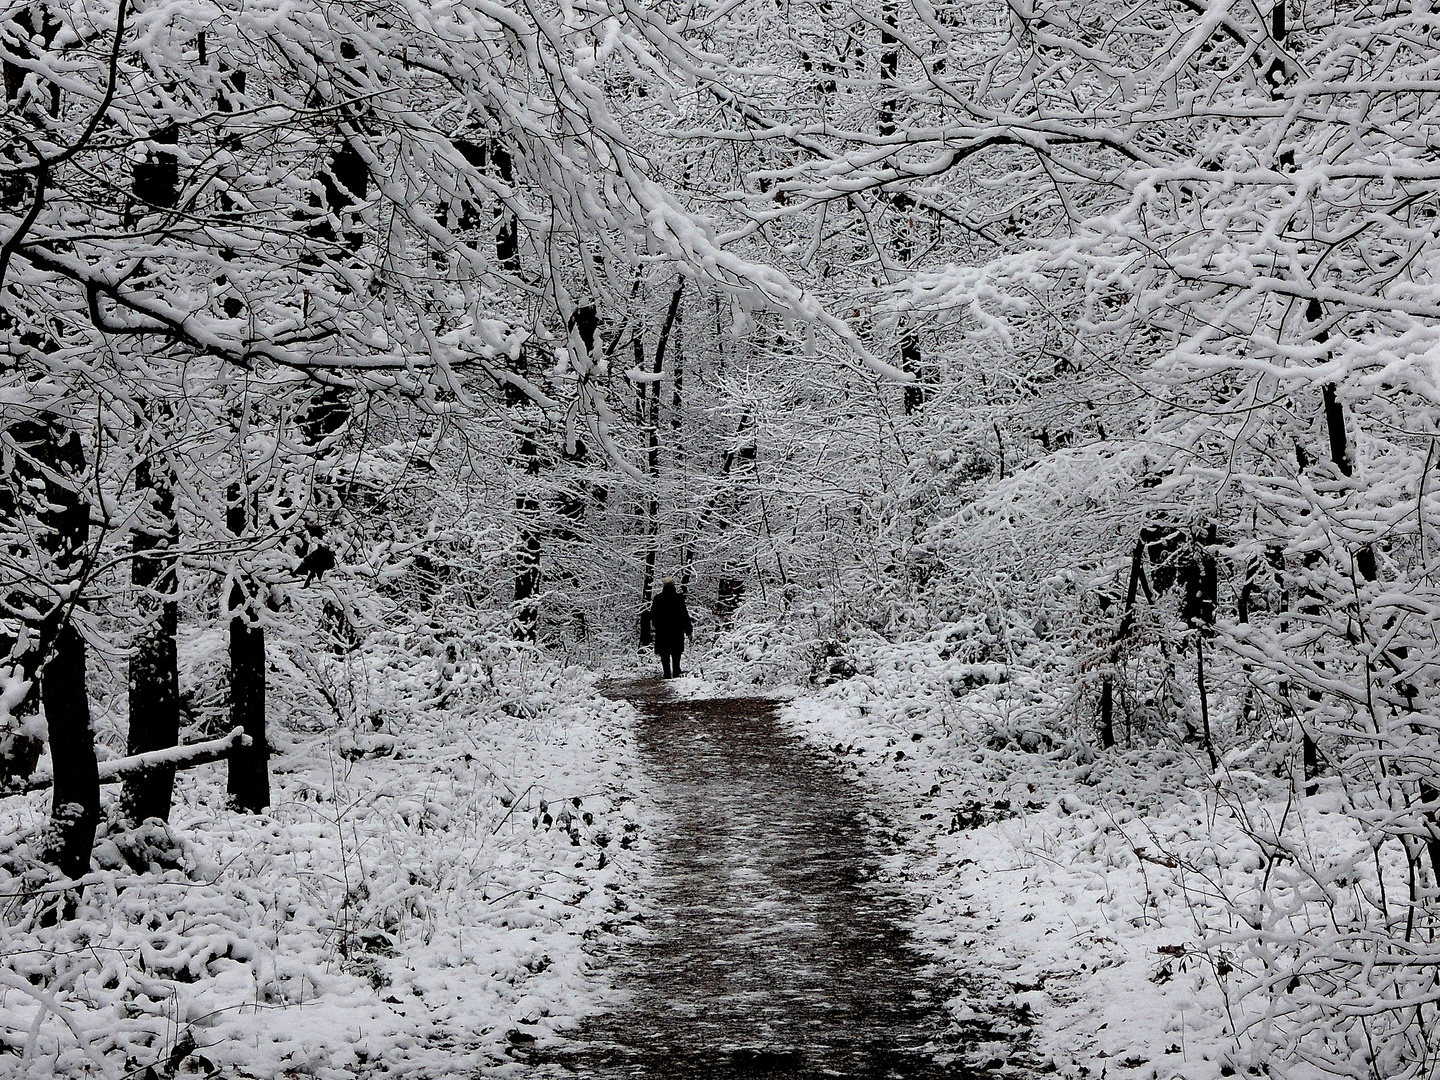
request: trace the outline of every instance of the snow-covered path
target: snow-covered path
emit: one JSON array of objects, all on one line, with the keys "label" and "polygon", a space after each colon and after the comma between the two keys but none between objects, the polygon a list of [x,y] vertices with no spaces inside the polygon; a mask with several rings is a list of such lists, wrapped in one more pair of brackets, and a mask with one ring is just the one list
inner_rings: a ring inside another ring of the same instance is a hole
[{"label": "snow-covered path", "polygon": [[901,924],[907,912],[898,892],[883,881],[881,839],[868,820],[861,794],[827,761],[776,725],[777,703],[762,699],[670,700],[657,680],[618,686],[642,711],[637,744],[662,815],[654,859],[648,934],[607,957],[612,975],[626,996],[623,1006],[581,1028],[569,1050],[546,1058],[583,1077],[756,1077],[928,1078],[1015,1075],[1010,1069],[969,1071],[958,1064],[970,1046],[996,1038],[983,1023],[954,1024],[942,1007],[955,988],[913,949]]}]

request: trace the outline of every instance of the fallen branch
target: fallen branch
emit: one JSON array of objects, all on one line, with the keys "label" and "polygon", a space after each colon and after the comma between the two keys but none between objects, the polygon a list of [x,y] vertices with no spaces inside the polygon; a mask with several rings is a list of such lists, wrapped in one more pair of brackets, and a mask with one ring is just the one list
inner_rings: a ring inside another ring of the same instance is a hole
[{"label": "fallen branch", "polygon": [[[117,782],[130,775],[159,767],[170,767],[177,770],[186,769],[227,757],[236,749],[249,746],[252,740],[238,726],[223,737],[203,742],[176,746],[117,759],[99,762],[98,767],[99,783]],[[19,787],[0,791],[0,797],[15,796],[49,788],[53,783],[53,777],[38,773]]]}]

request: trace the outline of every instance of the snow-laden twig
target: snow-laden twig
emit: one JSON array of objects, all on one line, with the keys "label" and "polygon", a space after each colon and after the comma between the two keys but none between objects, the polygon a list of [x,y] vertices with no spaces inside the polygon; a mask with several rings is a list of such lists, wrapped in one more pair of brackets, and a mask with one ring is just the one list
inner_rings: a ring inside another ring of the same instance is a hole
[{"label": "snow-laden twig", "polygon": [[0,969],[0,985],[16,990],[36,1000],[39,1013],[32,1028],[25,1052],[27,1061],[32,1056],[40,1022],[45,1014],[54,1014],[71,1032],[80,1048],[96,1065],[102,1075],[106,1077],[115,1076],[106,1061],[93,1047],[87,1035],[76,1023],[61,1003],[51,994],[39,989],[10,972]]}]

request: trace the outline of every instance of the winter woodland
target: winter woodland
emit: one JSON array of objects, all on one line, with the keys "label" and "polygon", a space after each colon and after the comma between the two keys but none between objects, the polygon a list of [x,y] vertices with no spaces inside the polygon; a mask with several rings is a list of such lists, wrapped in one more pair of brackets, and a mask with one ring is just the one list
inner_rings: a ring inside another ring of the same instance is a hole
[{"label": "winter woodland", "polygon": [[853,776],[895,831],[922,947],[975,965],[1031,1026],[1034,1052],[1063,1077],[1432,1077],[1440,1063],[1440,13],[1424,0],[98,0],[6,0],[0,27],[0,1076],[526,1076],[516,1046],[559,1037],[606,996],[592,944],[628,932],[661,828],[636,755],[632,706],[599,696],[597,677],[653,665],[641,610],[671,574],[697,623],[681,693],[785,692],[783,722]]}]

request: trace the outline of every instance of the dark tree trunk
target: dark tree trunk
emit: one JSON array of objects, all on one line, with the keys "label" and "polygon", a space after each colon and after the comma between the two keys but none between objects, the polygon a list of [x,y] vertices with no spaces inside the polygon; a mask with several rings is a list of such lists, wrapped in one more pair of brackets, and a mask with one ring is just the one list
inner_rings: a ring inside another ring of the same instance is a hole
[{"label": "dark tree trunk", "polygon": [[[246,86],[246,74],[244,70],[227,71],[223,61],[219,65],[221,73],[220,88],[216,101],[217,110],[223,113],[234,112],[239,96],[244,94]],[[244,302],[233,288],[226,275],[222,274],[216,280],[226,293],[221,302],[221,307],[227,318],[238,318],[246,308]],[[235,211],[234,201],[228,193],[222,190],[218,197],[219,209],[227,215]],[[219,253],[222,264],[234,259],[235,253],[232,249],[222,248]],[[199,38],[203,64],[204,33]]]},{"label": "dark tree trunk", "polygon": [[670,423],[677,466],[682,467],[686,457],[682,436],[683,430],[683,407],[684,363],[681,333],[683,319],[678,309],[673,333],[675,344],[672,366],[672,390]]},{"label": "dark tree trunk", "polygon": [[922,368],[922,357],[918,341],[913,333],[906,332],[902,337],[900,346],[902,370],[915,377],[916,381],[905,385],[904,392],[904,410],[907,415],[912,414],[928,401],[929,389],[923,381],[925,374]]},{"label": "dark tree trunk", "polygon": [[[595,498],[597,502],[604,502],[604,497],[596,490],[598,486],[580,477],[568,481],[555,500],[554,504],[555,512],[561,523],[554,531],[555,540],[564,545],[573,545],[581,540],[580,529],[584,524],[590,499]],[[588,463],[590,455],[587,447],[582,440],[576,439],[574,451],[566,454],[566,459],[574,465],[582,467]],[[572,581],[574,575],[567,575]]]},{"label": "dark tree trunk", "polygon": [[895,120],[898,109],[898,101],[896,84],[900,54],[899,41],[896,31],[898,25],[896,0],[885,0],[881,9],[882,26],[880,36],[879,76],[885,89],[877,110],[878,132],[882,137],[893,136],[896,130]]},{"label": "dark tree trunk", "polygon": [[[1110,665],[1119,661],[1121,645],[1127,639],[1134,621],[1135,607],[1140,589],[1144,588],[1147,598],[1153,600],[1144,570],[1145,538],[1137,539],[1133,551],[1125,604],[1120,621],[1114,633],[1108,659]],[[1113,716],[1113,675],[1107,672],[1102,678],[1099,733],[1103,749],[1115,747]]]},{"label": "dark tree trunk", "polygon": [[[1343,415],[1332,383],[1322,389],[1323,408],[1332,461],[1343,475],[1349,476],[1351,471],[1346,444]],[[1302,718],[1296,717],[1301,733],[1304,794],[1311,797],[1318,792],[1319,759],[1318,748],[1310,726]],[[1323,608],[1321,597],[1308,580],[1301,585],[1296,607],[1299,614],[1317,618]],[[1281,1],[1272,10],[1272,35],[1281,42],[1285,35],[1285,4]],[[1306,321],[1312,324],[1322,321],[1324,314],[1320,301],[1312,297],[1308,302],[1304,314]],[[1321,560],[1320,552],[1310,551],[1302,554],[1301,567],[1309,575],[1319,567]],[[1285,83],[1285,70],[1277,57],[1268,70],[1276,90]],[[1308,689],[1305,696],[1312,710],[1322,703],[1322,695],[1317,689]],[[1309,466],[1308,456],[1297,442],[1296,451],[1297,464],[1302,471]],[[1324,344],[1329,340],[1329,332],[1322,327],[1312,335],[1317,343]],[[1282,154],[1281,165],[1293,167],[1293,154],[1288,162]],[[1317,659],[1317,667],[1323,670],[1325,664]]]},{"label": "dark tree trunk", "polygon": [[[645,411],[648,391],[646,382],[635,383],[634,420],[637,427],[643,426],[645,422]],[[636,371],[644,371],[645,363],[644,341],[638,332],[632,340],[633,365]]]},{"label": "dark tree trunk", "polygon": [[[266,734],[266,660],[264,630],[252,621],[253,599],[248,599],[240,581],[232,583],[228,600],[230,661],[230,725],[240,727],[251,740],[249,747],[236,748],[229,760],[227,793],[234,809],[255,813],[270,805],[268,765],[269,749]],[[226,526],[238,538],[245,533],[249,516],[246,496],[238,483],[230,487]]]},{"label": "dark tree trunk", "polygon": [[[521,269],[518,221],[517,216],[508,210],[502,202],[497,206],[496,215],[498,222],[496,237],[496,251],[498,263],[508,272],[515,273]],[[508,185],[514,184],[513,158],[508,149],[496,139],[491,141],[491,156],[501,180]]]},{"label": "dark tree trunk", "polygon": [[[1345,477],[1352,477],[1354,469],[1345,421],[1344,408],[1337,396],[1337,387],[1333,384],[1325,384],[1322,392],[1328,438],[1332,462]],[[1355,554],[1356,568],[1366,582],[1374,582],[1379,574],[1374,548],[1369,544],[1363,544]]]},{"label": "dark tree trunk", "polygon": [[1200,706],[1203,742],[1213,770],[1218,767],[1218,758],[1214,748],[1209,717],[1208,692],[1204,663],[1204,640],[1213,636],[1218,598],[1218,569],[1214,549],[1217,542],[1217,527],[1212,523],[1208,528],[1204,543],[1197,552],[1192,549],[1180,573],[1186,590],[1180,614],[1195,634],[1197,673],[1197,691]]},{"label": "dark tree trunk", "polygon": [[[39,626],[40,689],[50,741],[54,782],[50,831],[43,856],[69,878],[79,878],[88,870],[99,814],[99,783],[87,692],[85,643],[73,621],[72,600],[58,598]],[[33,460],[18,471],[33,474],[44,489],[37,516],[41,531],[40,544],[53,561],[56,583],[76,588],[83,574],[85,549],[89,536],[89,508],[79,488],[85,455],[78,436],[49,415],[14,427],[10,434]]]},{"label": "dark tree trunk", "polygon": [[235,809],[255,814],[270,805],[268,765],[269,749],[266,737],[266,656],[263,628],[251,624],[245,614],[243,590],[236,584],[231,593],[231,608],[242,613],[231,617],[229,632],[231,676],[230,725],[242,728],[252,741],[250,747],[239,747],[231,754],[227,784],[227,793]]},{"label": "dark tree trunk", "polygon": [[[1299,724],[1301,730],[1303,771],[1305,780],[1304,793],[1308,796],[1318,793],[1319,754],[1311,727],[1302,720]],[[1323,609],[1323,602],[1312,584],[1307,580],[1300,587],[1296,605],[1297,613],[1316,619]],[[1321,558],[1319,551],[1304,552],[1301,558],[1301,567],[1307,575],[1314,573],[1320,566]],[[1306,689],[1306,699],[1312,710],[1318,708],[1323,699],[1319,689]],[[1324,670],[1323,661],[1316,660],[1317,668]]]},{"label": "dark tree trunk", "polygon": [[[1255,557],[1248,557],[1243,564],[1243,585],[1237,597],[1236,620],[1238,625],[1248,625],[1251,611],[1257,587],[1256,575],[1259,568]],[[1242,675],[1245,681],[1245,687],[1241,710],[1241,715],[1247,723],[1254,723],[1258,717],[1255,689],[1252,683],[1253,665],[1247,661],[1242,666]]]},{"label": "dark tree trunk", "polygon": [[654,588],[657,553],[657,543],[656,534],[658,515],[658,498],[652,494],[646,501],[646,517],[645,550],[642,581],[641,614],[639,633],[639,644],[643,647],[647,647],[653,643],[653,630],[650,624],[648,610]]},{"label": "dark tree trunk", "polygon": [[1206,632],[1203,628],[1197,635],[1196,642],[1197,674],[1197,692],[1199,697],[1204,744],[1211,766],[1212,772],[1218,768],[1218,760],[1213,741],[1210,722],[1208,700],[1208,689],[1206,681],[1204,661],[1204,643]]},{"label": "dark tree trunk", "polygon": [[[1326,384],[1323,388],[1323,404],[1332,463],[1347,478],[1353,477],[1354,468],[1345,420],[1343,404],[1339,401],[1336,384]],[[1432,833],[1425,843],[1436,881],[1440,883],[1440,843],[1435,834],[1440,831],[1440,818],[1433,809],[1425,814]],[[1378,566],[1373,546],[1365,543],[1355,554],[1355,567],[1365,582],[1375,582],[1378,578]],[[1440,788],[1431,777],[1421,775],[1418,784],[1422,800],[1431,807],[1440,805]],[[1318,774],[1318,753],[1314,743],[1307,732],[1304,749],[1305,773],[1307,781]],[[1313,322],[1323,317],[1323,309],[1317,300],[1312,299],[1306,309],[1307,320]],[[1399,660],[1386,649],[1380,655],[1397,675],[1401,671]],[[1414,710],[1413,687],[1408,694],[1403,683],[1400,690],[1406,697],[1405,711]],[[1316,334],[1316,341],[1328,341],[1328,332],[1322,330]],[[1310,782],[1306,787],[1306,794],[1315,794],[1319,786]],[[1411,726],[1416,735],[1424,736],[1427,732],[1419,726]]]},{"label": "dark tree trunk", "polygon": [[[1283,100],[1286,85],[1289,80],[1289,66],[1277,51],[1265,69],[1265,76],[1270,85],[1270,94],[1273,100]],[[1286,15],[1287,0],[1278,0],[1271,9],[1271,35],[1277,46],[1283,45],[1288,31]],[[1292,145],[1281,150],[1277,158],[1277,164],[1280,169],[1287,170],[1293,169],[1295,164],[1294,150]]]},{"label": "dark tree trunk", "polygon": [[[527,484],[516,497],[516,509],[520,535],[514,584],[514,599],[517,609],[512,634],[518,640],[535,641],[538,619],[538,609],[535,599],[539,591],[540,577],[541,538],[537,518],[541,506]],[[540,470],[539,449],[532,433],[521,437],[518,453],[525,475],[531,478],[538,477]]]},{"label": "dark tree trunk", "polygon": [[1353,473],[1353,465],[1350,458],[1348,441],[1343,408],[1337,397],[1337,385],[1326,383],[1322,391],[1324,412],[1327,428],[1328,439],[1332,461],[1343,475],[1350,477]]},{"label": "dark tree trunk", "polygon": [[[1273,545],[1266,548],[1266,560],[1271,570],[1273,586],[1277,593],[1280,618],[1279,627],[1281,634],[1287,633],[1289,628],[1290,596],[1289,579],[1287,575],[1283,548]],[[1287,676],[1282,673],[1278,681],[1279,694],[1282,700],[1290,701],[1290,684]]]},{"label": "dark tree trunk", "polygon": [[89,709],[86,678],[86,644],[76,628],[68,619],[56,636],[52,652],[43,670],[42,693],[49,735],[54,776],[50,834],[47,840],[45,857],[70,879],[78,879],[88,871],[100,810],[98,769]]},{"label": "dark tree trunk", "polygon": [[[176,560],[178,529],[174,513],[173,476],[168,463],[154,453],[137,464],[135,478],[137,493],[148,499],[149,513],[140,523],[132,538],[131,580],[141,626],[134,636],[128,670],[128,714],[127,753],[131,755],[169,748],[179,741],[178,669],[175,637],[178,623]],[[136,217],[176,205],[180,185],[177,153],[152,151],[135,167],[133,184]],[[121,816],[134,824],[152,818],[168,820],[173,795],[174,769],[160,767],[126,778],[120,798]],[[178,128],[170,124],[152,136],[158,144],[178,143]],[[142,422],[161,420],[168,414],[162,406],[143,406]]]},{"label": "dark tree trunk", "polygon": [[1116,743],[1114,732],[1113,713],[1113,676],[1108,673],[1103,676],[1102,682],[1100,708],[1100,734],[1102,749],[1112,749]]},{"label": "dark tree trunk", "polygon": [[[368,199],[370,177],[368,166],[348,137],[344,137],[318,176],[324,199],[318,202],[312,195],[312,203],[320,206],[327,214],[312,226],[311,231],[318,239],[334,242],[338,236],[329,218],[341,223],[343,236],[339,237],[350,251],[357,251],[364,243],[364,232],[350,210]],[[352,417],[352,407],[347,393],[338,387],[328,385],[317,388],[297,423],[308,446],[315,446],[342,429]],[[342,42],[342,53],[353,60],[354,46]],[[340,115],[347,114],[343,107]]]},{"label": "dark tree trunk", "polygon": [[[143,161],[135,164],[133,176],[134,203],[130,217],[136,221],[155,210],[174,207],[178,199],[179,182],[178,154],[162,151],[149,151]],[[168,125],[152,133],[152,141],[161,144],[174,144],[178,142],[179,131],[175,125]]]},{"label": "dark tree trunk", "polygon": [[1304,777],[1306,782],[1304,789],[1306,796],[1315,796],[1318,792],[1318,780],[1319,770],[1318,747],[1312,735],[1306,728],[1303,735],[1302,752]]},{"label": "dark tree trunk", "polygon": [[[510,633],[518,641],[532,641],[536,638],[539,614],[536,599],[540,590],[542,541],[539,519],[540,504],[534,480],[541,472],[541,459],[534,431],[521,434],[513,463],[526,478],[516,495],[515,506],[519,531],[513,586],[515,614]],[[492,171],[506,186],[514,183],[514,159],[508,148],[496,138],[480,143],[462,141],[455,145],[473,167]],[[506,272],[515,273],[521,268],[518,219],[501,201],[494,208],[494,242],[497,262]],[[467,200],[462,209],[460,222],[461,228],[472,229],[482,226],[481,204]],[[526,405],[530,399],[521,388],[507,381],[503,390],[506,406],[514,408]],[[529,377],[523,350],[519,362],[518,374]],[[594,321],[588,323],[593,340]],[[594,307],[589,309],[589,318],[594,319]]]},{"label": "dark tree trunk", "polygon": [[[150,505],[155,517],[153,525],[142,524],[132,539],[131,583],[136,592],[137,613],[143,624],[133,640],[133,653],[129,663],[127,756],[176,746],[179,734],[179,702],[176,636],[178,621],[176,558],[178,527],[174,516],[172,479],[167,465],[155,458],[140,462],[136,472],[137,490],[151,495]],[[120,800],[122,817],[135,824],[151,818],[168,820],[173,794],[174,768],[158,767],[126,778]]]}]

